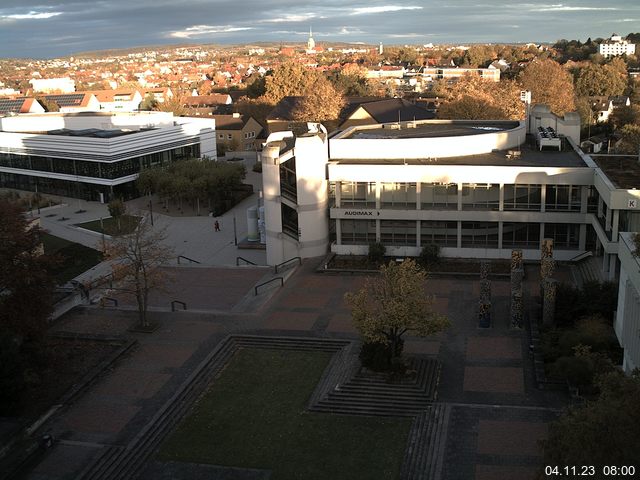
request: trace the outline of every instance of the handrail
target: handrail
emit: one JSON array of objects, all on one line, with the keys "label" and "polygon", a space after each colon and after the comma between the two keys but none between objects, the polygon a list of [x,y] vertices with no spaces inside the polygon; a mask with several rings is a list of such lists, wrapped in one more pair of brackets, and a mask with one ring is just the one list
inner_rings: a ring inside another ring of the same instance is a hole
[{"label": "handrail", "polygon": [[582,253],[577,255],[574,257],[568,260],[570,262],[576,262],[592,256],[593,256],[593,252],[591,251],[586,251]]},{"label": "handrail", "polygon": [[172,312],[175,312],[176,310],[175,306],[176,304],[180,304],[183,308],[183,310],[187,310],[187,306],[186,303],[178,300],[174,300],[171,302],[171,306]]},{"label": "handrail", "polygon": [[301,257],[297,256],[287,260],[275,266],[274,271],[274,273],[278,274],[278,268],[283,266],[292,261],[297,260],[298,260],[300,266],[302,264],[302,260]]},{"label": "handrail", "polygon": [[239,266],[240,259],[248,264],[255,265],[257,265],[257,264],[240,256],[239,256],[237,257],[236,258],[236,266]]},{"label": "handrail", "polygon": [[177,263],[180,264],[180,259],[182,258],[189,261],[191,263],[201,264],[202,263],[198,261],[182,255],[179,255],[177,258]]},{"label": "handrail", "polygon": [[255,286],[254,289],[254,293],[256,297],[258,294],[258,288],[266,285],[275,281],[280,280],[281,287],[283,286],[284,282],[284,281],[283,277],[276,277],[260,284]]}]

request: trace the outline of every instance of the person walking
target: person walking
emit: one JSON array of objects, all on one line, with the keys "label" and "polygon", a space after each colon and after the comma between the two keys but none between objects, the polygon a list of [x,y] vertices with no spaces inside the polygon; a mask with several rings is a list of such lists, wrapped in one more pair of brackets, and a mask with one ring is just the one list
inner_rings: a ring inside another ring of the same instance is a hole
[{"label": "person walking", "polygon": [[214,230],[215,232],[219,232],[220,230],[220,226],[218,221],[216,220],[214,223]]}]

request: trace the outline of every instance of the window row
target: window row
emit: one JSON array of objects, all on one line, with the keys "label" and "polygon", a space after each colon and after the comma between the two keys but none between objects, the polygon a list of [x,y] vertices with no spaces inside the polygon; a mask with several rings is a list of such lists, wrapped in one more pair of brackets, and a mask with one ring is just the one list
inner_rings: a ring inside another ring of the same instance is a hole
[{"label": "window row", "polygon": [[46,157],[0,153],[0,166],[5,167],[87,177],[111,179],[119,178],[137,173],[142,169],[165,164],[189,158],[198,158],[200,154],[200,145],[192,145],[171,150],[113,162],[95,162],[62,158]]},{"label": "window row", "polygon": [[[458,184],[442,184],[422,183],[418,194],[417,183],[383,182],[380,186],[380,209],[417,209],[435,209],[458,210]],[[505,184],[503,190],[503,210],[542,211],[542,185],[530,184]],[[462,210],[500,210],[500,184],[462,184],[460,198]],[[332,193],[338,186],[339,190],[341,208],[376,208],[377,186],[375,182],[339,182],[333,185]],[[576,185],[547,185],[544,205],[546,211],[580,211],[582,186]],[[592,194],[590,191],[588,206],[593,204]],[[332,204],[336,206],[336,199],[332,198]]]},{"label": "window row", "polygon": [[[460,230],[461,248],[499,248],[499,222],[460,222]],[[523,248],[536,249],[540,246],[541,228],[540,223],[522,223],[502,222],[502,248]],[[458,247],[458,221],[421,221],[419,232],[421,245],[436,244],[442,247]],[[380,240],[383,244],[391,246],[417,246],[417,233],[416,221],[398,220],[380,220]],[[341,219],[340,223],[341,231],[341,243],[345,245],[365,245],[376,241],[376,220],[351,220]],[[544,238],[553,238],[555,247],[561,249],[577,249],[579,245],[579,224],[564,224],[544,223]]]}]

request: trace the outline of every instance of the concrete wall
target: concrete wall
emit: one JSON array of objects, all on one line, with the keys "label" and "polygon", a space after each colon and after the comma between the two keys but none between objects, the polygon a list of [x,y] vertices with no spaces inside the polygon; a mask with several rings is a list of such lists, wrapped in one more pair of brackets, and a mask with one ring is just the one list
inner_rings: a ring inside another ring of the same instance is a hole
[{"label": "concrete wall", "polygon": [[619,283],[618,302],[614,327],[619,342],[624,351],[624,360],[623,367],[625,372],[629,373],[635,368],[640,367],[640,264],[637,259],[632,253],[635,249],[632,239],[633,234],[625,232],[620,235],[621,240],[619,244],[618,255],[621,265]]}]

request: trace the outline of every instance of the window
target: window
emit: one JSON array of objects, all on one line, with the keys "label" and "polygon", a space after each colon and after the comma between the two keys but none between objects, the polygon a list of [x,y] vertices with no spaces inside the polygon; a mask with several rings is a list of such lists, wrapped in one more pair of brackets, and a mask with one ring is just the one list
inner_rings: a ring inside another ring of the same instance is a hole
[{"label": "window", "polygon": [[544,237],[553,239],[554,243],[554,248],[561,249],[567,249],[571,250],[578,249],[579,245],[579,225],[575,224],[565,224],[545,223]]},{"label": "window", "polygon": [[532,210],[541,211],[541,185],[519,184],[504,184],[504,210]]},{"label": "window", "polygon": [[434,244],[444,247],[457,247],[457,221],[421,221],[420,227],[421,243],[422,246]]},{"label": "window", "polygon": [[367,245],[376,241],[376,225],[374,220],[359,220],[341,219],[341,243],[347,245],[355,245],[353,244]]},{"label": "window", "polygon": [[224,139],[224,134],[220,133],[219,135],[218,133],[218,138],[220,139]]},{"label": "window", "polygon": [[499,210],[500,187],[499,184],[463,184],[462,189],[462,206],[463,210],[481,209],[482,210]]},{"label": "window", "polygon": [[479,248],[498,248],[498,222],[462,222],[462,247]]},{"label": "window", "polygon": [[227,134],[227,140],[232,140],[233,138],[232,134]]},{"label": "window", "polygon": [[394,220],[380,220],[381,242],[386,245],[395,246],[416,246],[416,221]]},{"label": "window", "polygon": [[581,186],[563,185],[547,185],[546,190],[546,198],[545,207],[547,211],[580,211],[581,205]]},{"label": "window", "polygon": [[281,163],[279,168],[280,172],[280,186],[281,194],[293,201],[297,201],[297,189],[296,166],[296,159],[293,157],[285,162]]},{"label": "window", "polygon": [[284,233],[297,240],[299,239],[298,215],[296,210],[292,208],[285,204],[281,204],[281,209],[282,229]]},{"label": "window", "polygon": [[503,222],[503,248],[539,248],[540,244],[540,223],[519,223]]},{"label": "window", "polygon": [[382,183],[381,198],[381,208],[392,209],[416,209],[416,197],[417,193],[416,183]]},{"label": "window", "polygon": [[421,209],[444,209],[457,210],[458,194],[458,184],[439,184],[421,183]]},{"label": "window", "polygon": [[375,208],[376,204],[376,184],[371,182],[340,182],[341,208]]}]

